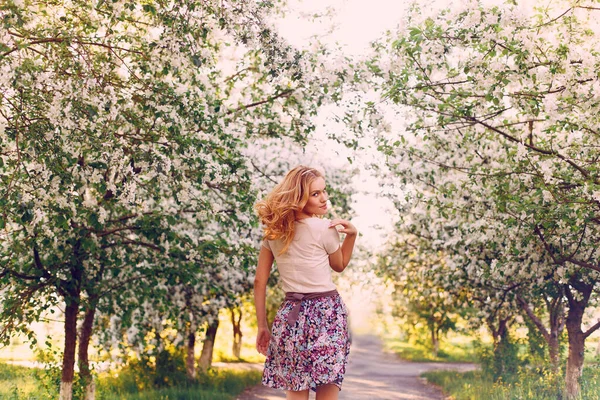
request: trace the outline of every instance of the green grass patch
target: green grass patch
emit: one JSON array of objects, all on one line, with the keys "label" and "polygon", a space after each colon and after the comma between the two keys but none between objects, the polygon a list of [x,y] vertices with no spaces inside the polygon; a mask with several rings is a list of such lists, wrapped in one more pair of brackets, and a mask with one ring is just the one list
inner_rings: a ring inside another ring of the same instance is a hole
[{"label": "green grass patch", "polygon": [[[4,383],[19,380],[23,380],[29,378],[31,375],[31,369],[26,367],[11,365],[3,363],[0,363],[0,382]],[[4,386],[6,385],[0,385],[0,391]]]},{"label": "green grass patch", "polygon": [[415,362],[478,362],[472,339],[461,337],[453,338],[453,340],[445,341],[441,343],[437,356],[433,355],[431,348],[425,345],[391,337],[384,337],[384,347],[387,352],[391,352],[396,354],[402,359]]},{"label": "green grass patch", "polygon": [[97,381],[98,400],[114,400],[118,399],[135,400],[148,399],[153,400],[205,400],[232,400],[247,387],[258,384],[261,379],[261,372],[256,370],[242,371],[227,369],[211,369],[205,374],[199,375],[196,383],[180,384],[174,387],[159,389],[154,389],[147,387],[147,382],[142,381],[131,372],[125,369],[120,372],[117,376],[109,374],[100,375]]},{"label": "green grass patch", "polygon": [[251,349],[257,354],[252,354],[251,351],[243,352],[240,358],[237,358],[230,354],[230,352],[224,351],[220,349],[215,348],[213,358],[213,362],[238,363],[261,363],[261,364],[265,362],[265,356],[257,352],[255,348]]},{"label": "green grass patch", "polygon": [[[510,382],[505,382],[501,380],[494,382],[480,371],[471,371],[462,373],[451,371],[434,371],[421,374],[427,381],[440,387],[452,400],[504,400],[508,399],[531,400],[556,400],[560,397],[564,389],[564,380],[562,376],[557,376],[551,373],[531,370],[523,370]],[[600,400],[600,367],[589,367],[584,369],[584,373],[581,382],[581,400]]]},{"label": "green grass patch", "polygon": [[232,400],[236,397],[233,395],[219,392],[202,390],[194,387],[188,388],[170,388],[159,390],[147,391],[135,394],[115,394],[113,393],[107,394],[102,393],[97,396],[97,400]]},{"label": "green grass patch", "polygon": [[[150,382],[145,381],[131,369],[125,368],[118,372],[108,372],[100,374],[96,380],[97,386],[96,399],[102,400],[232,400],[247,387],[259,384],[262,372],[254,370],[246,371],[226,369],[211,369],[205,374],[201,374],[196,382],[177,385],[173,387],[159,388],[153,388]],[[43,370],[23,367],[0,363],[0,399],[15,400],[49,400],[56,399],[58,394],[58,385],[45,381],[50,376]],[[79,390],[75,387],[75,399]]]},{"label": "green grass patch", "polygon": [[0,399],[8,399],[12,400],[25,399],[31,400],[44,399],[51,399],[51,395],[45,395],[40,387],[40,384],[37,373],[39,372],[34,369],[25,367],[12,365],[4,363],[0,363]]}]

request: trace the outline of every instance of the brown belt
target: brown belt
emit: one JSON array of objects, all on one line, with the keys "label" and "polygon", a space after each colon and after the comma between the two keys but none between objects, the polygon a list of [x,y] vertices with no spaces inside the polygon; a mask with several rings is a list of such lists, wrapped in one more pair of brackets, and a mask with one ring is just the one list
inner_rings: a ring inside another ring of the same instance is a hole
[{"label": "brown belt", "polygon": [[290,312],[287,317],[287,321],[288,325],[292,326],[296,323],[300,310],[301,305],[303,300],[315,299],[325,297],[332,297],[338,295],[337,289],[336,291],[335,289],[330,291],[324,292],[305,293],[291,292],[287,292],[285,298],[286,301],[291,301],[296,303]]}]

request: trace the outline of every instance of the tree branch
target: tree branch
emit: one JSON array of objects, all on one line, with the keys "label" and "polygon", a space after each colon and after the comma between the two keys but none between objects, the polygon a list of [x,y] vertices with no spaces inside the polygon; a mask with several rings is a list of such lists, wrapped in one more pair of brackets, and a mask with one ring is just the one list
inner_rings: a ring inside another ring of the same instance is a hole
[{"label": "tree branch", "polygon": [[[584,169],[576,164],[571,160],[560,154],[552,150],[545,150],[538,147],[525,142],[523,142],[501,130],[489,124],[479,120],[475,117],[465,116],[466,119],[472,121],[481,125],[499,134],[509,140],[515,143],[521,143],[526,147],[532,150],[541,154],[554,156],[564,161],[570,165],[583,175],[586,179],[590,179],[589,172]],[[591,180],[596,184],[600,184],[600,181],[596,179]]]},{"label": "tree branch", "polygon": [[562,265],[564,262],[564,260],[555,258],[554,249],[553,251],[552,247],[546,240],[543,233],[539,227],[540,226],[536,224],[534,228],[534,230],[536,234],[540,239],[545,249],[548,254],[552,259],[554,263],[558,265]]},{"label": "tree branch", "polygon": [[149,248],[156,251],[161,252],[164,250],[159,246],[146,242],[138,240],[125,240],[117,243],[113,243],[100,247],[103,249],[105,249],[122,245],[129,245],[131,244],[143,247]]},{"label": "tree branch", "polygon": [[565,260],[581,267],[582,267],[594,270],[600,272],[600,264],[594,264],[580,260],[577,259],[573,257],[569,257],[565,259]]},{"label": "tree branch", "polygon": [[[85,41],[78,38],[36,38],[30,42],[24,45],[29,46],[38,44],[51,43],[57,43],[70,42],[75,43],[81,45],[85,45],[102,47],[110,50],[113,54],[117,55],[114,51],[115,49],[124,51],[144,56],[143,52],[120,47],[113,46],[102,43]],[[11,49],[2,54],[0,57],[5,57],[13,52],[24,48],[22,44]],[[26,38],[26,37],[12,33],[11,34],[22,38]]]},{"label": "tree branch", "polygon": [[590,335],[600,328],[600,320],[598,320],[595,324],[586,331],[583,334],[585,339],[586,338],[590,336]]},{"label": "tree branch", "polygon": [[568,13],[574,9],[572,8],[570,8],[568,9],[560,15],[553,19],[539,25],[534,28],[540,28],[544,26],[548,25],[554,22],[555,22],[564,16]]},{"label": "tree branch", "polygon": [[43,273],[44,277],[48,278],[48,279],[52,277],[51,273],[43,266],[39,253],[36,246],[34,244],[33,248],[34,258],[34,264],[38,270],[39,270]]},{"label": "tree branch", "polygon": [[294,91],[293,89],[289,89],[289,90],[284,91],[274,96],[268,98],[264,100],[259,101],[247,105],[241,106],[233,110],[228,111],[227,114],[231,114],[239,111],[243,109],[247,109],[268,103],[278,98],[284,97],[288,97]]},{"label": "tree branch", "polygon": [[517,293],[516,297],[518,302],[527,315],[532,321],[540,331],[546,341],[549,342],[550,340],[550,335],[543,323],[535,314],[531,309],[525,300]]}]

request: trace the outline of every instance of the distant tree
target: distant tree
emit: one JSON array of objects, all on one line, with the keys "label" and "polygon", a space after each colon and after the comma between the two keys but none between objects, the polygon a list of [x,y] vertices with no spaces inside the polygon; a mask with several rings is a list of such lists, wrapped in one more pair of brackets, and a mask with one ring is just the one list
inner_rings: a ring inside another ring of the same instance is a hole
[{"label": "distant tree", "polygon": [[442,254],[436,254],[425,249],[427,241],[420,241],[414,237],[405,236],[404,240],[399,239],[382,252],[380,263],[380,272],[393,283],[395,290],[394,296],[399,304],[400,312],[409,325],[414,328],[419,325],[424,325],[429,338],[433,356],[437,357],[439,349],[440,341],[447,332],[455,328],[459,317],[468,308],[463,306],[467,299],[465,288],[459,286],[452,294],[445,286],[440,284],[440,279],[435,274],[448,273],[448,269],[444,265],[444,258]]}]

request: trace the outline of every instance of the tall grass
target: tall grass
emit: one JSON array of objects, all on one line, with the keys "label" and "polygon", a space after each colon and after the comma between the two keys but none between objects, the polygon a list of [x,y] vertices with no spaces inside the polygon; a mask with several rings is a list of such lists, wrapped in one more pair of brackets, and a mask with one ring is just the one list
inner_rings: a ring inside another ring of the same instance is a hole
[{"label": "tall grass", "polygon": [[0,399],[15,400],[24,399],[33,400],[52,399],[51,394],[45,395],[39,384],[37,371],[30,368],[0,363]]},{"label": "tall grass", "polygon": [[[260,383],[261,372],[256,370],[246,371],[241,371],[226,369],[211,369],[205,374],[201,374],[195,382],[183,384],[159,389],[152,387],[151,382],[145,381],[137,375],[135,370],[124,368],[119,373],[111,372],[100,374],[97,379],[97,386],[96,399],[101,400],[216,400],[232,400],[247,387]],[[55,400],[58,396],[58,386],[41,381],[49,377],[43,370],[39,370],[0,363],[0,399],[13,400]],[[74,400],[79,397],[80,391],[76,390]]]},{"label": "tall grass", "polygon": [[[564,377],[545,371],[523,370],[509,382],[500,380],[495,382],[488,376],[479,371],[473,371],[462,373],[451,371],[439,371],[427,372],[422,375],[430,382],[438,386],[454,400],[504,400],[508,399],[523,400],[554,400],[561,399],[564,389]],[[600,368],[596,366],[587,366],[581,379],[581,391],[579,399],[584,400],[600,400]]]},{"label": "tall grass", "polygon": [[206,391],[195,388],[170,388],[166,389],[134,394],[119,395],[115,394],[103,394],[97,397],[98,400],[230,400],[235,399],[233,395],[211,391]]},{"label": "tall grass", "polygon": [[195,383],[180,383],[173,387],[158,389],[149,388],[144,382],[140,382],[138,377],[131,371],[124,369],[117,376],[106,374],[99,377],[97,381],[97,388],[99,393],[98,400],[126,399],[179,399],[183,400],[192,399],[203,400],[206,396],[206,399],[230,399],[240,393],[247,387],[259,384],[261,377],[261,372],[256,370],[246,371],[239,371],[227,369],[211,369],[206,373],[200,375]]}]

